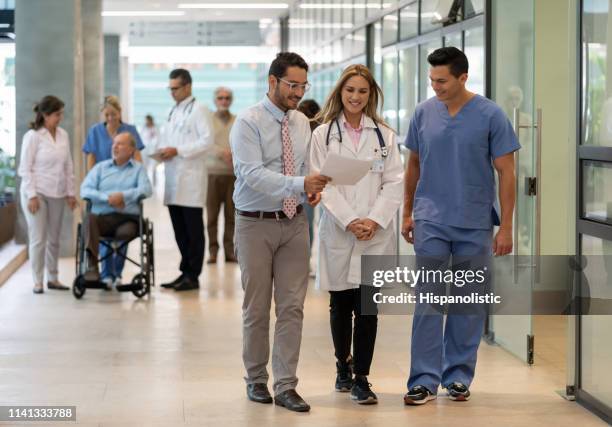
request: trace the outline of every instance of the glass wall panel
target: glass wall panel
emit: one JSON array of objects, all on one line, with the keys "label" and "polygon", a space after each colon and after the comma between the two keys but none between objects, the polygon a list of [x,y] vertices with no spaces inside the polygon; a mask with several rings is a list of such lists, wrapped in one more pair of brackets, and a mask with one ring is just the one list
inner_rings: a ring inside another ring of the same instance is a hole
[{"label": "glass wall panel", "polygon": [[[344,0],[343,3],[343,10],[342,8],[343,16],[343,21],[345,25],[351,25],[352,26],[354,22],[353,19],[353,0]],[[351,27],[347,26],[347,29]]]},{"label": "glass wall panel", "polygon": [[354,54],[352,46],[353,44],[353,39],[349,34],[342,39],[342,56],[343,60],[345,60],[349,58]]},{"label": "glass wall panel", "polygon": [[444,39],[444,46],[447,47],[451,47],[449,46],[455,47],[462,50],[463,49],[462,44],[462,32],[456,32],[458,33],[453,33],[445,36]]},{"label": "glass wall panel", "polygon": [[466,85],[467,89],[473,92],[485,96],[485,65],[484,30],[481,26],[480,28],[470,29],[465,32],[465,46],[464,50],[469,62],[469,77]]},{"label": "glass wall panel", "polygon": [[402,137],[407,134],[410,119],[418,102],[418,46],[413,46],[399,52],[399,100],[398,119],[399,123],[398,134]]},{"label": "glass wall panel", "polygon": [[608,28],[609,16],[608,1],[600,2],[593,0],[585,0],[584,4],[583,19],[584,24],[583,47],[583,110],[586,120],[584,124],[583,144],[601,146],[612,146],[612,76],[608,76],[608,62],[612,55],[609,51],[612,47],[609,40],[612,35],[612,29]]},{"label": "glass wall panel", "polygon": [[386,46],[397,42],[398,38],[398,26],[399,20],[397,12],[392,14],[386,15],[383,19],[382,45]]},{"label": "glass wall panel", "polygon": [[366,30],[367,29],[363,28],[357,31],[347,37],[352,38],[353,53],[354,54],[350,56],[356,56],[365,55],[366,51]]},{"label": "glass wall panel", "polygon": [[441,47],[442,43],[442,39],[436,39],[420,46],[420,79],[419,100],[422,101],[432,97],[436,94],[431,87],[429,76],[429,70],[430,66],[427,60],[427,56],[435,50]]},{"label": "glass wall panel", "polygon": [[[612,327],[612,316],[604,315],[581,315],[581,388],[605,405],[612,407],[612,371],[609,364],[612,359],[612,342],[609,338]],[[591,298],[609,303],[612,298],[612,241],[604,240],[600,238],[582,235],[582,254],[587,263],[583,271],[583,280],[588,284]]]},{"label": "glass wall panel", "polygon": [[383,72],[382,87],[384,98],[384,103],[382,113],[384,120],[393,128],[397,130],[398,126],[398,78],[397,74],[398,70],[398,55],[396,51],[394,51],[384,55],[382,64]]},{"label": "glass wall panel", "polygon": [[367,0],[354,0],[354,4],[353,8],[354,12],[354,21],[356,27],[361,24],[366,20],[367,14]]},{"label": "glass wall panel", "polygon": [[380,20],[374,24],[374,69],[370,71],[372,71],[375,79],[379,82],[381,81],[382,73],[382,25]]},{"label": "glass wall panel", "polygon": [[464,14],[466,19],[479,14],[483,13],[485,8],[485,0],[465,0],[465,12]]},{"label": "glass wall panel", "polygon": [[367,15],[368,17],[372,17],[377,15],[380,13],[382,4],[381,0],[366,0],[367,2]]},{"label": "glass wall panel", "polygon": [[612,163],[607,163],[592,161],[583,161],[582,193],[583,207],[581,208],[583,217],[589,219],[605,222],[612,224]]},{"label": "glass wall panel", "polygon": [[418,34],[418,1],[413,2],[400,10],[400,39],[403,40],[414,36]]},{"label": "glass wall panel", "polygon": [[421,13],[421,33],[429,32],[434,29],[442,27],[443,21],[447,18],[454,0],[422,0]]}]

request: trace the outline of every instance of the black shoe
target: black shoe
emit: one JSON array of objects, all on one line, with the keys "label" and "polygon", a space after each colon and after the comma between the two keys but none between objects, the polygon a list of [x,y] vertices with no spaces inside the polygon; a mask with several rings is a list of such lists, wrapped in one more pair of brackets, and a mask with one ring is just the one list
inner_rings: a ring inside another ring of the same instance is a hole
[{"label": "black shoe", "polygon": [[350,361],[342,362],[337,360],[336,365],[337,369],[337,373],[335,385],[335,390],[338,392],[350,392],[353,385],[353,380],[352,367]]},{"label": "black shoe", "polygon": [[449,399],[455,401],[468,401],[471,395],[469,389],[462,383],[455,382],[446,387]]},{"label": "black shoe", "polygon": [[226,255],[225,258],[226,263],[237,263],[238,261],[236,257],[232,255]]},{"label": "black shoe", "polygon": [[375,393],[370,389],[371,385],[368,381],[366,376],[356,375],[354,383],[351,389],[351,393],[350,398],[359,404],[377,404],[377,397]]},{"label": "black shoe", "polygon": [[194,290],[199,288],[199,282],[196,280],[186,277],[184,277],[183,280],[174,286],[174,290],[177,291],[183,291]]},{"label": "black shoe", "polygon": [[269,404],[273,402],[272,396],[269,392],[266,384],[262,383],[256,383],[252,384],[247,384],[247,395],[250,400],[259,403]]},{"label": "black shoe", "polygon": [[417,385],[412,387],[404,397],[404,403],[407,405],[421,405],[427,403],[428,401],[436,399],[438,395],[431,393],[425,386]]},{"label": "black shoe", "polygon": [[184,276],[182,273],[181,275],[172,281],[170,282],[161,284],[161,287],[164,288],[173,288],[183,280]]},{"label": "black shoe", "polygon": [[310,410],[310,406],[304,401],[294,389],[290,389],[275,396],[274,401],[276,405],[284,407],[289,410],[297,412],[307,412]]}]

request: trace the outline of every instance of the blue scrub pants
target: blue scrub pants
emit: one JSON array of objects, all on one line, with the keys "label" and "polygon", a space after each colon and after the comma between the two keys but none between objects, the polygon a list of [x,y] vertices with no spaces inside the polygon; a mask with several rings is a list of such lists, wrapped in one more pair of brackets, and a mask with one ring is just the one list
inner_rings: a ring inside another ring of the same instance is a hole
[{"label": "blue scrub pants", "polygon": [[[486,311],[480,309],[472,310],[467,314],[453,314],[451,305],[444,324],[444,315],[438,307],[427,304],[420,304],[417,299],[412,327],[411,366],[408,384],[409,389],[417,385],[423,386],[436,395],[439,385],[445,388],[454,382],[460,382],[469,388],[474,376],[478,350],[486,319]],[[490,256],[492,252],[492,230],[468,229],[448,226],[422,220],[416,220],[414,232],[414,244],[417,260],[421,257],[453,258],[453,265],[456,257]],[[451,291],[456,286],[450,285]]]}]

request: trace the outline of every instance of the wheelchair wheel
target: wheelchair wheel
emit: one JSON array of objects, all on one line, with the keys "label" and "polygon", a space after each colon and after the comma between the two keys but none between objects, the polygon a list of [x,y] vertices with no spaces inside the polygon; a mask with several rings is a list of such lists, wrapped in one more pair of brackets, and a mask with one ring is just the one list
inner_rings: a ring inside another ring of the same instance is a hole
[{"label": "wheelchair wheel", "polygon": [[82,225],[83,224],[79,223],[77,229],[76,238],[77,236],[76,243],[75,268],[75,277],[79,276],[80,272],[80,268],[82,260],[83,243],[82,234]]},{"label": "wheelchair wheel", "polygon": [[74,279],[72,288],[73,294],[77,299],[81,299],[85,293],[86,291],[85,280],[83,276],[84,275],[79,275]]},{"label": "wheelchair wheel", "polygon": [[138,273],[132,280],[131,285],[138,285],[139,289],[131,291],[136,297],[141,298],[148,294],[150,291],[150,283],[146,275],[142,273]]},{"label": "wheelchair wheel", "polygon": [[146,273],[150,286],[155,287],[155,273],[154,250],[154,244],[153,223],[147,220],[147,240],[146,244],[147,264]]}]

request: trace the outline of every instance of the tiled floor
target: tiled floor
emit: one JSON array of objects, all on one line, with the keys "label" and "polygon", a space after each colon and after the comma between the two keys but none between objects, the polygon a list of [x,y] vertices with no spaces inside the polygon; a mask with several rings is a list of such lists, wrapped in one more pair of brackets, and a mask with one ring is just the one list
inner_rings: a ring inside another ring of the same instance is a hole
[{"label": "tiled floor", "polygon": [[[15,404],[77,405],[77,425],[92,426],[294,426],[446,426],[450,425],[483,426],[598,426],[606,424],[575,403],[565,401],[554,392],[565,386],[564,377],[558,368],[547,370],[546,364],[530,368],[500,348],[483,344],[480,349],[477,376],[472,388],[473,398],[469,403],[453,403],[443,397],[423,407],[404,407],[402,400],[409,364],[410,317],[381,316],[374,363],[370,379],[381,401],[377,406],[361,407],[350,402],[347,395],[333,392],[334,362],[330,335],[326,294],[310,288],[306,303],[305,324],[299,371],[299,390],[313,407],[309,414],[295,414],[281,408],[249,402],[246,398],[241,359],[241,291],[238,266],[234,265],[205,266],[201,291],[180,294],[156,288],[150,299],[138,300],[130,294],[88,290],[82,301],[75,300],[70,293],[48,292],[40,296],[32,294],[29,267],[27,263],[0,290],[0,405]],[[168,215],[158,202],[152,201],[147,204],[147,213],[155,220],[158,283],[175,277],[178,259]],[[73,259],[62,259],[61,275],[66,284],[72,281]]]}]

